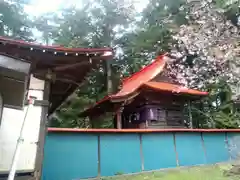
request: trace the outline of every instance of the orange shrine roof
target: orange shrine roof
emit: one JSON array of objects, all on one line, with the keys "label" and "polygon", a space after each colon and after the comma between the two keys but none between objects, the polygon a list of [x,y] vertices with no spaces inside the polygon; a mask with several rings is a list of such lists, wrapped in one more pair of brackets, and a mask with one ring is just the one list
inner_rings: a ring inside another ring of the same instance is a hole
[{"label": "orange shrine roof", "polygon": [[205,92],[197,90],[187,88],[183,86],[173,84],[164,82],[160,82],[152,81],[155,77],[163,71],[165,67],[167,62],[167,58],[166,55],[159,55],[155,60],[155,61],[146,66],[139,71],[130,76],[122,81],[122,87],[120,91],[115,94],[110,95],[106,96],[101,100],[99,101],[93,106],[81,113],[80,116],[86,116],[92,112],[93,111],[100,108],[102,106],[106,105],[110,103],[117,103],[125,101],[130,96],[138,91],[140,91],[143,89],[150,89],[154,91],[161,92],[169,92],[177,94],[185,94],[197,96],[204,96],[208,95],[208,92]]}]

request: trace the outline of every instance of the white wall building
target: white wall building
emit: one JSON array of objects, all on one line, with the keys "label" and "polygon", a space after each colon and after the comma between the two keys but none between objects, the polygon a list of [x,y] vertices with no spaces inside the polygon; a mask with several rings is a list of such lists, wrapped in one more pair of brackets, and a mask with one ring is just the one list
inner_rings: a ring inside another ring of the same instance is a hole
[{"label": "white wall building", "polygon": [[[21,126],[22,126],[24,117],[26,114],[27,104],[23,109],[19,109],[10,107],[6,105],[2,107],[0,131],[0,172],[7,172],[9,171],[16,146],[17,141],[19,137]],[[42,108],[41,106],[34,106],[29,109],[26,118],[26,120],[23,132],[24,141],[20,151],[19,159],[17,165],[17,169],[20,171],[32,171],[34,170],[36,155],[38,141],[39,135],[39,131],[41,118]],[[28,96],[33,96],[37,98],[37,100],[43,100],[44,81],[31,77],[29,86],[27,90],[28,92]],[[11,89],[12,93],[16,93],[14,89]]]}]

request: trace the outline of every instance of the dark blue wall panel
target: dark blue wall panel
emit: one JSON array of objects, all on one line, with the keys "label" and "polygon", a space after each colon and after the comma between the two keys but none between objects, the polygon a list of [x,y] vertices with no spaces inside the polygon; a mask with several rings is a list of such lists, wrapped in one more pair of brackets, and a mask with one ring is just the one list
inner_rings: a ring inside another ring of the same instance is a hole
[{"label": "dark blue wall panel", "polygon": [[100,152],[101,162],[100,160],[101,168],[101,176],[109,176],[114,175],[120,173],[127,173],[140,172],[141,170],[140,148],[139,134],[102,134],[100,137]]},{"label": "dark blue wall panel", "polygon": [[211,164],[219,162],[227,161],[229,158],[228,150],[227,149],[227,145],[225,141],[225,133],[203,133],[202,136],[203,136],[205,151],[206,149],[207,163],[210,164]]},{"label": "dark blue wall panel", "polygon": [[97,163],[98,159],[98,154],[97,135],[87,134],[78,134],[60,133],[54,134],[52,133],[47,136],[46,140],[44,158],[43,174],[42,179],[45,180],[69,180],[83,178],[92,177],[96,177],[98,173],[98,167]]},{"label": "dark blue wall panel", "polygon": [[203,164],[206,162],[206,158],[204,153],[202,144],[201,137],[200,133],[177,133],[175,134],[176,140],[176,147],[178,155],[179,163],[180,166],[189,166],[194,165]]},{"label": "dark blue wall panel", "polygon": [[142,147],[144,159],[144,170],[156,170],[162,168],[176,167],[176,155],[174,149],[173,134],[171,133],[159,134],[161,133],[157,133],[155,134],[143,134],[142,137]]}]

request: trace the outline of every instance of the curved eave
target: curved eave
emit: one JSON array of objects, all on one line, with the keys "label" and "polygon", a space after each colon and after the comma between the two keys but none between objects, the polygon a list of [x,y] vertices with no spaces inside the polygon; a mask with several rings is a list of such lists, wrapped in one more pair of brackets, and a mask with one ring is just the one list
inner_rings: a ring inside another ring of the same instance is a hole
[{"label": "curved eave", "polygon": [[109,96],[105,96],[104,98],[99,101],[95,104],[89,107],[89,108],[78,114],[79,117],[83,117],[90,116],[91,113],[94,116],[91,112],[93,111],[97,112],[94,114],[100,114],[105,112],[103,111],[107,110],[102,108],[103,107],[110,102],[111,97]]},{"label": "curved eave", "polygon": [[132,99],[138,95],[139,95],[140,92],[138,91],[136,91],[132,93],[125,96],[116,96],[114,95],[110,96],[106,96],[95,104],[79,114],[79,117],[84,117],[88,116],[93,115],[95,116],[100,114],[100,112],[103,113],[108,112],[112,112],[116,110],[118,106],[119,106],[128,101]]},{"label": "curved eave", "polygon": [[191,89],[181,86],[173,84],[160,82],[155,82],[149,81],[151,82],[144,83],[144,85],[142,87],[143,89],[146,88],[159,92],[167,92],[175,94],[184,95],[197,96],[201,97],[209,95],[208,94],[208,92],[201,91],[193,89]]}]

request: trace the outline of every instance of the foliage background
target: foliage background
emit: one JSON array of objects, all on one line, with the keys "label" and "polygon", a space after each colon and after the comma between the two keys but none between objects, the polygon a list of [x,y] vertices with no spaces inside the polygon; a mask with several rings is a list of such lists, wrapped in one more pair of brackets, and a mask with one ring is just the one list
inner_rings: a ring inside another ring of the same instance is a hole
[{"label": "foliage background", "polygon": [[[239,119],[240,116],[232,100],[238,99],[239,53],[239,48],[240,38],[239,31],[240,1],[212,0],[197,1],[185,0],[149,0],[148,5],[139,13],[134,7],[133,1],[129,0],[117,1],[119,0],[83,0],[83,4],[81,8],[72,7],[62,9],[57,12],[47,13],[38,17],[30,18],[28,14],[24,11],[24,6],[30,1],[18,0],[2,0],[0,3],[0,35],[29,41],[36,41],[31,29],[36,29],[42,33],[42,41],[47,44],[59,44],[69,47],[102,47],[109,46],[114,48],[116,55],[112,61],[101,65],[97,70],[93,70],[86,79],[85,83],[76,91],[72,99],[61,106],[51,118],[49,126],[60,127],[85,128],[95,127],[102,128],[107,128],[112,127],[112,114],[108,114],[104,119],[100,117],[98,121],[91,122],[87,119],[78,118],[78,113],[107,94],[106,68],[111,71],[111,80],[113,84],[111,91],[116,92],[119,88],[121,79],[137,71],[142,67],[150,62],[157,55],[168,51],[177,61],[168,67],[176,70],[175,74],[183,84],[192,88],[198,88],[210,91],[210,96],[200,102],[194,103],[192,108],[194,124],[194,128],[238,128],[240,124]],[[209,23],[216,25],[215,30],[223,31],[222,39],[229,39],[234,36],[233,40],[228,42],[229,49],[237,50],[231,53],[231,58],[224,56],[221,58],[209,55],[213,52],[214,48],[202,43],[206,33],[210,33],[207,37],[209,42],[215,43],[216,47],[220,47],[216,54],[221,54],[222,41],[216,41],[212,35],[214,30],[204,27]],[[198,47],[203,53],[208,48],[208,55],[196,52],[192,52],[194,45],[199,45]],[[204,3],[208,4],[203,8],[196,11],[193,9]],[[208,74],[206,77],[206,71],[196,71],[197,67],[201,67],[207,69]],[[198,41],[192,38],[194,34],[192,33],[197,33]],[[195,79],[189,79],[193,74],[197,75]],[[197,12],[202,13],[202,17],[197,17]],[[187,43],[181,38],[186,36]],[[234,70],[229,68],[229,65],[234,66]],[[212,18],[203,19],[205,15]],[[183,74],[183,72],[188,72],[191,74]],[[184,36],[180,33],[184,31]],[[216,76],[216,74],[221,74],[221,76]],[[236,32],[231,30],[233,27]]]}]

